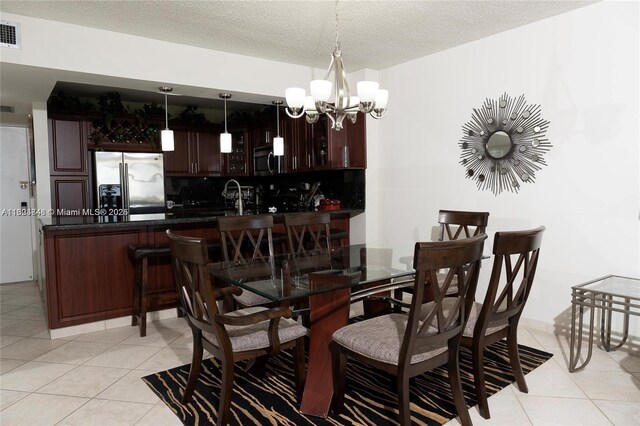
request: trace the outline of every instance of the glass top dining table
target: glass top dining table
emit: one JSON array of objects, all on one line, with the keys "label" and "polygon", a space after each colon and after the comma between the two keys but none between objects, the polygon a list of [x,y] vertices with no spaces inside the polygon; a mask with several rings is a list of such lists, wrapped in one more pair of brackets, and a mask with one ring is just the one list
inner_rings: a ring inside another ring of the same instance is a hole
[{"label": "glass top dining table", "polygon": [[215,285],[234,285],[286,306],[296,300],[308,300],[310,325],[307,375],[300,408],[300,413],[327,418],[333,393],[330,345],[333,333],[338,329],[348,324],[349,310],[352,292],[358,290],[369,292],[387,291],[394,285],[393,281],[403,281],[405,286],[412,285],[408,278],[416,272],[412,269],[394,267],[393,262],[408,253],[395,253],[393,249],[372,247],[362,244],[317,251],[308,251],[302,254],[285,254],[248,260],[211,263],[208,269]]}]

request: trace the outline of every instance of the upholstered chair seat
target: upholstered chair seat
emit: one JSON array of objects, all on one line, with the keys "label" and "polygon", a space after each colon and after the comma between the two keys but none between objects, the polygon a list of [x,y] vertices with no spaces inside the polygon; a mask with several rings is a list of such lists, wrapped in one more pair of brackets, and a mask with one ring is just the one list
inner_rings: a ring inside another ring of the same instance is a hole
[{"label": "upholstered chair seat", "polygon": [[[259,323],[245,326],[239,326],[227,325],[226,328],[231,343],[232,351],[236,352],[256,350],[270,347],[268,336],[268,332],[270,321],[264,321]],[[288,318],[280,318],[278,328],[278,334],[280,343],[286,343],[307,335],[307,329],[293,320]],[[269,310],[267,308],[258,306],[241,309],[227,313],[226,316],[241,316]],[[203,331],[203,337],[210,341],[214,346],[219,347],[215,334]]]},{"label": "upholstered chair seat", "polygon": [[[465,328],[463,335],[465,337],[473,337],[474,333],[474,329],[478,320],[482,307],[482,303],[477,302],[473,302],[471,310],[468,321]],[[488,325],[485,331],[485,335],[490,335],[508,327],[508,319],[503,319],[499,320],[491,321]]]},{"label": "upholstered chair seat", "polygon": [[[350,350],[366,357],[390,364],[398,365],[399,355],[407,324],[408,316],[404,314],[389,314],[349,325],[338,330],[333,335],[333,340],[342,346]],[[427,345],[416,350],[411,359],[412,364],[424,361],[442,353],[447,350],[447,342],[442,342],[437,345]]]}]

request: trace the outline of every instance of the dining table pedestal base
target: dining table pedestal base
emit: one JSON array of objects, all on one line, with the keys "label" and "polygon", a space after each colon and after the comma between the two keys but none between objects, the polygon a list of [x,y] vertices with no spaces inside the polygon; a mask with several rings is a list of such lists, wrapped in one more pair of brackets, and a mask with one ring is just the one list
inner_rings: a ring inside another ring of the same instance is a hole
[{"label": "dining table pedestal base", "polygon": [[[314,294],[309,297],[310,319],[310,342],[307,375],[300,410],[302,414],[325,418],[327,417],[330,409],[333,391],[331,356],[330,346],[334,332],[348,323],[350,295],[350,287],[323,293]],[[353,278],[348,276],[328,274],[311,274],[310,279],[310,288],[312,289],[324,286],[334,287],[339,279],[348,282]]]}]

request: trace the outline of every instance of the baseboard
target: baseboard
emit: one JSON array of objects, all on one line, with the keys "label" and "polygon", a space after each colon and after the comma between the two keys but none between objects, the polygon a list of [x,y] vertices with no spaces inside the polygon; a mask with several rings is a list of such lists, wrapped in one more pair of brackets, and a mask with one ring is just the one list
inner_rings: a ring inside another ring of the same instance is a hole
[{"label": "baseboard", "polygon": [[[50,338],[55,339],[72,337],[77,335],[117,328],[131,326],[131,316],[126,316],[112,319],[99,321],[73,326],[49,330]],[[147,315],[147,325],[155,321],[177,317],[177,313],[175,308],[171,308],[158,311],[148,312]]]}]

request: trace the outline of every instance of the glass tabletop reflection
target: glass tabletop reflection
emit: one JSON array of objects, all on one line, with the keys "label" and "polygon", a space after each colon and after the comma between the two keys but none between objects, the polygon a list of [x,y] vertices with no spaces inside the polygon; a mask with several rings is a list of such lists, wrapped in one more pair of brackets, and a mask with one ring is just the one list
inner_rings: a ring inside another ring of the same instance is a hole
[{"label": "glass tabletop reflection", "polygon": [[[324,292],[332,291],[348,287],[358,287],[370,283],[381,282],[412,275],[414,271],[393,267],[393,261],[399,259],[400,255],[396,255],[393,249],[368,247],[364,244],[360,244],[324,250],[316,250],[298,254],[291,253],[246,260],[211,263],[208,268],[212,279],[248,290],[274,301],[290,300]],[[350,284],[338,284],[320,289],[310,289],[310,274],[324,274],[347,275],[351,277]]]}]

